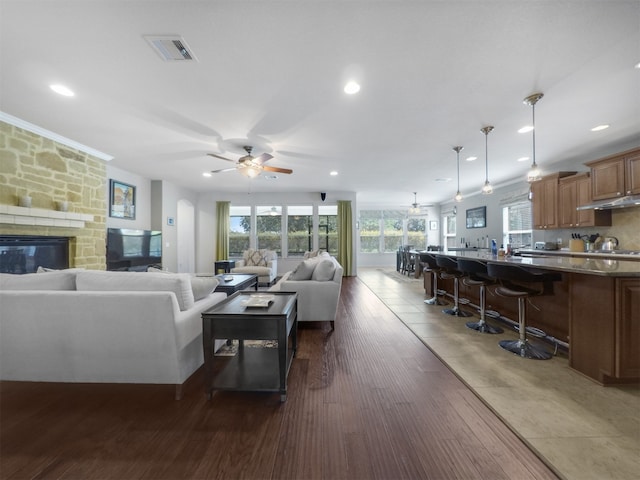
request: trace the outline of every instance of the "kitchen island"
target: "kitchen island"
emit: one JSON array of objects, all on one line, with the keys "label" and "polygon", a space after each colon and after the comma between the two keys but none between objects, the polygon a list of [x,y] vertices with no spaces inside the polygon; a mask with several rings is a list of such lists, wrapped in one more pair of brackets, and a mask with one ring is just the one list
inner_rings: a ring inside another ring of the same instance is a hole
[{"label": "kitchen island", "polygon": [[[568,345],[569,366],[602,385],[640,382],[640,261],[605,258],[598,255],[579,257],[546,255],[503,257],[492,256],[482,252],[455,251],[446,252],[429,252],[438,255],[478,259],[490,263],[507,263],[529,268],[561,272],[562,280],[554,283],[554,295],[533,297],[531,302],[539,309],[528,307],[528,325],[544,331],[548,339],[557,339],[561,344]],[[487,299],[487,310],[492,310],[509,319],[517,319],[517,303],[515,299],[497,296],[490,287]],[[460,296],[468,298],[477,305],[478,289],[460,285]],[[431,276],[425,274],[425,287],[428,295],[432,295]],[[452,292],[452,284],[443,282],[438,286]]]}]

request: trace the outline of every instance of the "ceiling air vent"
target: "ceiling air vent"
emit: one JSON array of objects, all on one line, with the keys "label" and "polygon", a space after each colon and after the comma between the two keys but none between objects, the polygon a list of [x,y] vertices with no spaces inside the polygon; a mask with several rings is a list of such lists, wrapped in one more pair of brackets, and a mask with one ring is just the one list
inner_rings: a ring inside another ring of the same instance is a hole
[{"label": "ceiling air vent", "polygon": [[182,37],[177,35],[145,35],[144,38],[152,47],[164,61],[170,61],[197,60],[195,56],[190,49]]}]

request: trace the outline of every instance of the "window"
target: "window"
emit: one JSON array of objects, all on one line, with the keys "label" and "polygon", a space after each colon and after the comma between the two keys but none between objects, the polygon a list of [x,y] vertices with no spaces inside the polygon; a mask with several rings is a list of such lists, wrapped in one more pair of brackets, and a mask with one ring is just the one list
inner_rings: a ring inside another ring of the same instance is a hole
[{"label": "window", "polygon": [[380,236],[382,211],[377,210],[362,210],[359,218],[360,226],[360,252],[365,253],[380,253]]},{"label": "window", "polygon": [[266,249],[276,251],[278,256],[282,256],[282,247],[281,243],[282,227],[282,211],[281,207],[271,206],[257,206],[256,221],[256,249]]},{"label": "window", "polygon": [[531,203],[527,201],[517,203],[503,207],[503,239],[502,243],[505,247],[510,244],[514,248],[518,248],[532,245],[532,216]]},{"label": "window", "polygon": [[404,220],[406,216],[405,211],[401,210],[362,210],[359,217],[360,225],[360,253],[395,253],[404,242],[405,237],[409,239],[409,244],[417,248],[424,248],[426,241],[426,235],[425,230],[426,220],[417,218],[409,219],[405,224]]},{"label": "window", "polygon": [[306,251],[313,250],[313,206],[289,206],[287,209],[287,255],[290,257],[302,257]]},{"label": "window", "polygon": [[335,256],[338,254],[338,239],[337,216],[337,206],[328,206],[322,205],[318,207],[319,222],[318,229],[318,248],[327,251],[330,255]]},{"label": "window", "polygon": [[242,257],[243,252],[250,248],[251,222],[251,206],[230,206],[230,222],[229,245],[229,257]]},{"label": "window", "polygon": [[426,227],[427,223],[426,218],[422,218],[410,217],[407,222],[407,236],[408,244],[413,245],[415,249],[420,250],[426,249]]},{"label": "window", "polygon": [[450,212],[443,217],[444,235],[445,245],[446,249],[456,247],[456,217],[454,213]]},{"label": "window", "polygon": [[404,233],[403,222],[405,215],[404,211],[395,210],[389,211],[382,211],[383,223],[383,251],[387,253],[392,252],[396,252],[403,243]]}]

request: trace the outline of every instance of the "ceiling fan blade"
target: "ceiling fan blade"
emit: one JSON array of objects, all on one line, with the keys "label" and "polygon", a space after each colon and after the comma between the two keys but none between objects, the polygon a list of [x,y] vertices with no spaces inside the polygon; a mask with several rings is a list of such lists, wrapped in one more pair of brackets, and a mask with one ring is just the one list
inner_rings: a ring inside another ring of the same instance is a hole
[{"label": "ceiling fan blade", "polygon": [[236,161],[234,160],[229,159],[213,153],[207,153],[207,155],[220,159],[231,162],[236,163]]},{"label": "ceiling fan blade", "polygon": [[219,173],[224,172],[237,170],[236,166],[231,168],[215,170],[211,171],[211,173]]},{"label": "ceiling fan blade", "polygon": [[262,166],[262,169],[266,171],[275,172],[286,174],[291,174],[294,170],[275,167],[267,166]]},{"label": "ceiling fan blade", "polygon": [[265,153],[264,153],[259,156],[254,158],[253,161],[253,162],[258,164],[261,165],[269,160],[273,158],[273,156],[269,154]]}]

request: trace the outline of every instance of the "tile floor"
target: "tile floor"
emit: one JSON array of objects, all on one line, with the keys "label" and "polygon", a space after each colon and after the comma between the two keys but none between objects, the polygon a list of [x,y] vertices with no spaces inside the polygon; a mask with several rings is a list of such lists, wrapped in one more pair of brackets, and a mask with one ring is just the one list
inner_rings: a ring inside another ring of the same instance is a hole
[{"label": "tile floor", "polygon": [[443,307],[424,304],[425,295],[422,280],[400,275],[392,268],[358,268],[358,277],[446,364],[508,425],[562,476],[567,479],[584,480],[640,480],[640,386],[602,387],[568,368],[568,359],[561,355],[545,361],[522,359],[499,348],[497,341],[506,338],[517,338],[516,332],[505,328],[505,333],[494,335],[481,334],[465,327],[466,319],[453,317],[441,313]]}]

